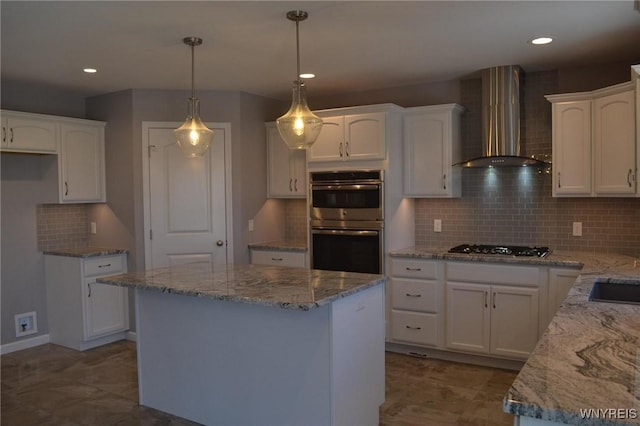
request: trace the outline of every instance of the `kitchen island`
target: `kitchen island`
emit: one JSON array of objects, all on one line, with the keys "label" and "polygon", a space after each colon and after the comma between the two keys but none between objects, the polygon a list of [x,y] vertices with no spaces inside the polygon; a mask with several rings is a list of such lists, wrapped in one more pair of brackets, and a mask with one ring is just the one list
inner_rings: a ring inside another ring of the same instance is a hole
[{"label": "kitchen island", "polygon": [[204,424],[277,425],[378,425],[379,406],[384,402],[384,276],[377,275],[253,265],[218,265],[202,262],[99,279],[101,283],[134,288],[136,292],[136,321],[139,393],[140,404],[161,410]]}]

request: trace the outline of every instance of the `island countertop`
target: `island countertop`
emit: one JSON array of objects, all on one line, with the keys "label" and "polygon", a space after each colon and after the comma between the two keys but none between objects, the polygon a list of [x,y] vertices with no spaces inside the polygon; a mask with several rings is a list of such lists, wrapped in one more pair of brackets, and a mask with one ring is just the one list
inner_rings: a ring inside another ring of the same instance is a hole
[{"label": "island countertop", "polygon": [[273,266],[238,264],[217,265],[207,262],[197,262],[182,265],[128,274],[99,278],[97,282],[107,284],[139,289],[221,300],[299,310],[309,310],[385,282],[385,277],[380,275]]}]

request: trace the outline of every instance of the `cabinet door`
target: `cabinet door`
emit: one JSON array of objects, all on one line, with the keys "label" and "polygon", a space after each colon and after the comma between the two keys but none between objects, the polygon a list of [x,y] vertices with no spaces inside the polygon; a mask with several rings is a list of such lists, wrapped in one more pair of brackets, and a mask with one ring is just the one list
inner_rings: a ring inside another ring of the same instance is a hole
[{"label": "cabinet door", "polygon": [[61,170],[60,183],[63,202],[105,201],[104,178],[104,127],[78,124],[63,123],[61,135]]},{"label": "cabinet door", "polygon": [[337,116],[335,117],[322,117],[323,121],[322,129],[318,137],[309,150],[309,162],[332,161],[338,161],[343,159],[344,151],[344,120],[343,116]]},{"label": "cabinet door", "polygon": [[449,113],[426,113],[418,115],[409,115],[404,118],[404,190],[406,196],[445,196],[451,193],[450,175],[449,171],[451,167],[450,149],[451,137],[450,132]]},{"label": "cabinet door", "polygon": [[539,311],[538,288],[533,288],[502,286],[491,286],[491,353],[507,357],[526,359],[534,348],[538,339],[538,327]]},{"label": "cabinet door", "polygon": [[267,125],[267,152],[268,184],[268,197],[273,198],[291,197],[293,194],[293,180],[291,173],[290,159],[292,152],[287,146],[281,138],[275,125]]},{"label": "cabinet door", "polygon": [[347,160],[372,160],[385,159],[386,155],[385,132],[385,113],[369,113],[367,114],[361,114],[345,116],[344,121],[345,132],[344,151],[344,158]]},{"label": "cabinet door", "polygon": [[482,353],[489,353],[490,347],[490,311],[489,306],[490,286],[476,284],[454,283],[449,282],[446,286],[447,290],[447,300],[446,323],[447,332],[446,337],[446,346],[452,349]]},{"label": "cabinet door", "polygon": [[595,191],[596,195],[635,194],[636,190],[636,183],[634,178],[636,167],[636,156],[634,90],[594,99],[594,132],[593,136],[594,152]]},{"label": "cabinet door", "polygon": [[2,149],[8,151],[38,153],[57,153],[57,126],[55,121],[40,117],[6,114],[3,118],[3,140]]},{"label": "cabinet door", "polygon": [[306,158],[306,150],[296,150],[291,152],[290,162],[291,168],[291,175],[293,179],[293,187],[294,197],[299,198],[306,198],[307,192],[307,183],[308,179],[307,175]]},{"label": "cabinet door", "polygon": [[592,168],[591,153],[591,100],[583,101],[561,102],[553,103],[553,161],[552,165],[553,173],[553,196],[564,196],[591,195],[591,172]]},{"label": "cabinet door", "polygon": [[127,289],[122,287],[96,283],[94,278],[85,279],[84,291],[85,309],[84,308],[85,322],[84,338],[89,339],[96,338],[108,334],[129,329],[128,318],[128,296]]},{"label": "cabinet door", "polygon": [[549,286],[548,321],[550,322],[567,296],[570,289],[575,284],[577,279],[580,274],[580,270],[572,269],[551,268],[549,271]]}]

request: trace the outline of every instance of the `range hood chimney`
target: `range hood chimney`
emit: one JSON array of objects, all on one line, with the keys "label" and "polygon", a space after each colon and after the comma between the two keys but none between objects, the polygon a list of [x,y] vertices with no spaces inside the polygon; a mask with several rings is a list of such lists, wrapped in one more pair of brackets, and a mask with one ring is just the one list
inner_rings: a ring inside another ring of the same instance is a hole
[{"label": "range hood chimney", "polygon": [[465,167],[523,166],[531,166],[546,167],[546,163],[531,157],[522,156],[520,128],[520,119],[521,79],[523,73],[520,67],[516,65],[489,68],[482,71],[482,109],[483,131],[483,156],[456,164]]}]

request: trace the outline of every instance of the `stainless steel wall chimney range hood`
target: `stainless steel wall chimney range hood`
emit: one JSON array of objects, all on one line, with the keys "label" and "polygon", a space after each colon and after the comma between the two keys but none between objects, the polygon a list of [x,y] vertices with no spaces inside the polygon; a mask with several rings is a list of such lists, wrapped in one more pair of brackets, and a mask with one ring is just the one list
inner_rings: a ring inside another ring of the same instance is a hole
[{"label": "stainless steel wall chimney range hood", "polygon": [[522,70],[518,65],[494,67],[482,71],[482,109],[483,131],[483,156],[456,164],[465,167],[523,166],[547,167],[548,164],[533,157],[526,157],[521,154],[520,119],[521,79]]}]

